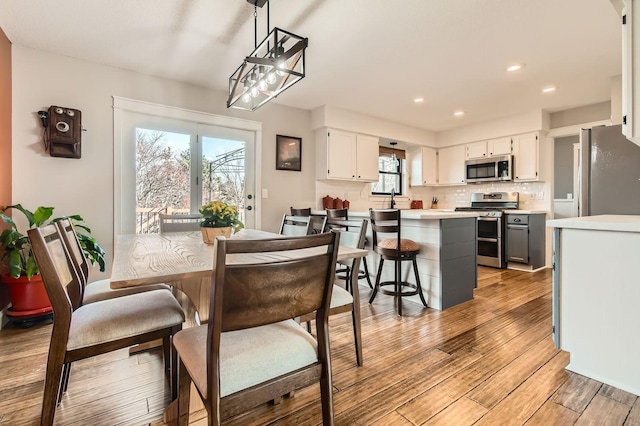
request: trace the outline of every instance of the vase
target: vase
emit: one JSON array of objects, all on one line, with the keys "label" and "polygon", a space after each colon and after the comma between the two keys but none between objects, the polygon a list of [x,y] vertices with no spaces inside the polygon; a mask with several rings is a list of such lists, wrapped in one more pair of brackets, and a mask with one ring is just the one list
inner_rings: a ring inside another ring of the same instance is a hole
[{"label": "vase", "polygon": [[223,236],[227,238],[231,236],[232,231],[232,227],[225,227],[215,228],[205,227],[201,227],[200,229],[202,233],[203,241],[207,244],[214,244],[216,236]]},{"label": "vase", "polygon": [[6,284],[8,289],[13,311],[33,311],[51,308],[51,306],[41,275],[36,275],[29,279],[24,275],[16,279],[8,275],[2,275],[2,282]]}]

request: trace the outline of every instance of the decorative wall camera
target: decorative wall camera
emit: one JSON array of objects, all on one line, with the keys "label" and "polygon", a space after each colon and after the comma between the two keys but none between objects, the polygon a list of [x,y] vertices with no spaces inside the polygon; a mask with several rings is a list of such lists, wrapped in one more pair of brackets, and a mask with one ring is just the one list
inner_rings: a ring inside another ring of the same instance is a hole
[{"label": "decorative wall camera", "polygon": [[52,157],[77,158],[81,158],[81,135],[82,131],[81,118],[81,110],[57,106],[51,106],[48,111],[38,111],[38,115],[45,130],[44,134],[45,152],[47,149]]}]

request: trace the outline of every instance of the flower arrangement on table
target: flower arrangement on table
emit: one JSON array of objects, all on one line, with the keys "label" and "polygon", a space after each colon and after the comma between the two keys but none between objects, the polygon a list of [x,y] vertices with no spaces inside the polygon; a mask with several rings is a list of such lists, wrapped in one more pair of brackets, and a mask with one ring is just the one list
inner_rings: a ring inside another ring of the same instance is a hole
[{"label": "flower arrangement on table", "polygon": [[232,231],[237,232],[245,226],[239,219],[239,213],[237,207],[228,204],[222,201],[212,201],[202,206],[199,211],[202,215],[203,219],[200,223],[201,229],[205,243],[213,244],[216,235],[224,235],[226,238],[230,237]]}]

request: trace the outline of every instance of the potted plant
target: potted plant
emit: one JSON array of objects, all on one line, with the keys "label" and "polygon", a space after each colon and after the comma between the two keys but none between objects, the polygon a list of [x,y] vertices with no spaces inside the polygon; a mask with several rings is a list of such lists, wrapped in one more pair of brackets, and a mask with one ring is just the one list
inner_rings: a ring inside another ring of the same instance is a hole
[{"label": "potted plant", "polygon": [[228,238],[231,235],[232,231],[236,232],[244,227],[243,223],[239,220],[239,213],[237,207],[229,205],[222,201],[212,201],[207,204],[203,205],[199,211],[202,215],[203,219],[200,223],[201,230],[204,242],[208,244],[213,244],[216,236],[223,235]]},{"label": "potted plant", "polygon": [[[54,208],[40,206],[33,212],[25,209],[19,204],[9,206],[0,211],[0,217],[10,228],[3,231],[0,235],[0,249],[4,251],[2,259],[8,262],[9,273],[1,276],[1,281],[8,286],[13,311],[35,311],[50,308],[50,304],[33,254],[28,236],[24,233],[20,232],[14,220],[5,213],[10,209],[20,211],[26,217],[30,228],[40,227],[63,219],[63,217],[51,219]],[[91,230],[84,224],[81,216],[73,215],[68,217],[76,227],[78,236],[85,255],[92,264],[98,264],[101,272],[105,270],[104,251],[94,238],[90,236]]]}]

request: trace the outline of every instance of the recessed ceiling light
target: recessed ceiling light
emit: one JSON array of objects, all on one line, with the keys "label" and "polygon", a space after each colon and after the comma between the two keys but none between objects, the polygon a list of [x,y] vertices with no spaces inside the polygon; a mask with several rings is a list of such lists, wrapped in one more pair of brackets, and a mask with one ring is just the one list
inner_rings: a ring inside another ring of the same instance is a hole
[{"label": "recessed ceiling light", "polygon": [[521,64],[516,64],[509,66],[507,69],[507,71],[511,72],[520,70],[525,65]]},{"label": "recessed ceiling light", "polygon": [[555,91],[556,89],[556,87],[552,86],[548,86],[550,87],[543,88],[542,91],[544,93],[550,93]]},{"label": "recessed ceiling light", "polygon": [[463,116],[465,114],[464,111],[460,110],[459,111],[455,111],[453,115],[456,116]]},{"label": "recessed ceiling light", "polygon": [[424,98],[420,97],[416,98],[414,100],[415,103],[420,103],[424,102]]}]

